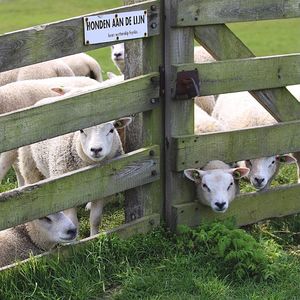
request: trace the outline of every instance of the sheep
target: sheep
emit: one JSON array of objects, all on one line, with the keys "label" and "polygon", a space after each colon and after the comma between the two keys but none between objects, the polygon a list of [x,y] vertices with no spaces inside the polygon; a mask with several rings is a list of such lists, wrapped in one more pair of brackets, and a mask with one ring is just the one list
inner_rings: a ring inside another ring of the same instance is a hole
[{"label": "sheep", "polygon": [[111,46],[111,58],[113,62],[117,68],[120,72],[120,73],[124,73],[125,65],[125,50],[124,43],[120,43]]},{"label": "sheep", "polygon": [[249,174],[249,169],[242,167],[232,168],[224,162],[217,160],[213,160],[206,164],[201,170],[197,169],[185,169],[184,174],[188,179],[194,181],[196,187],[197,199],[203,204],[211,207],[214,212],[223,213],[228,209],[229,205],[234,199],[239,192],[239,187],[238,180],[245,176]]},{"label": "sheep", "polygon": [[102,75],[102,71],[100,66],[96,60],[90,56],[84,53],[80,53],[72,55],[64,57],[60,59],[70,67],[76,76],[84,76],[89,77],[98,81],[98,82],[102,82],[103,80]]},{"label": "sheep", "polygon": [[[194,102],[201,108],[210,115],[212,115],[211,114],[216,103],[217,96],[211,95],[206,96],[194,97]],[[216,60],[201,46],[197,46],[195,47],[194,48],[194,62],[197,63],[213,62]]]},{"label": "sheep", "polygon": [[223,121],[223,123],[209,115],[209,114],[195,104],[194,107],[194,133],[196,134],[211,133],[209,132],[225,131],[227,128],[225,123]]},{"label": "sheep", "polygon": [[[212,116],[222,122],[226,122],[227,127],[231,130],[240,129],[257,126],[270,125],[277,123],[275,119],[247,92],[240,92],[238,93],[229,93],[220,95],[213,112]],[[296,162],[296,159],[290,155],[286,154],[287,155],[277,155],[269,157],[263,157],[255,159],[247,160],[244,162],[239,162],[239,165],[244,165],[250,168],[249,177],[251,183],[256,189],[261,191],[266,189],[270,186],[271,182],[276,175],[279,169],[281,163],[291,164]]]},{"label": "sheep", "polygon": [[[217,160],[214,160],[207,163],[201,170],[195,169],[188,169],[184,170],[184,173],[187,178],[195,182],[196,186],[197,199],[203,204],[211,207],[216,212],[225,212],[231,202],[239,192],[238,180],[249,173],[249,169],[245,167],[233,168],[221,161]],[[194,114],[195,123],[194,130],[195,134],[201,134],[211,132],[223,131],[227,129],[226,125],[212,117],[195,104],[194,107],[195,116]]]},{"label": "sheep", "polygon": [[49,61],[40,63],[33,65],[27,66],[20,68],[0,73],[0,87],[5,85],[16,81],[32,79],[40,79],[54,77],[58,77],[75,76],[72,70],[67,64],[60,60],[53,60]]},{"label": "sheep", "polygon": [[89,77],[98,81],[99,82],[103,82],[101,67],[95,59],[84,53],[81,53],[69,56],[68,56],[53,60],[47,61],[40,63],[23,67],[0,73],[0,86],[2,86],[15,81],[50,78],[53,77],[81,76]]},{"label": "sheep", "polygon": [[17,260],[23,260],[27,258],[31,255],[36,255],[51,249],[60,243],[68,243],[73,241],[77,235],[77,228],[70,219],[62,212],[58,212],[49,215],[12,228],[0,231],[0,267],[11,264]]},{"label": "sheep", "polygon": [[[13,82],[4,86],[0,87],[0,114],[10,112],[19,109],[27,107],[46,97],[54,97],[59,95],[61,90],[60,85],[66,88],[90,86],[98,86],[100,83],[92,79],[85,77],[56,77],[54,78],[50,78],[38,80],[30,80]],[[0,180],[2,180],[11,166],[17,158],[17,150],[12,150],[0,154]],[[18,181],[22,186],[23,180],[19,173],[17,167],[16,170]],[[59,88],[52,88],[56,86]]]},{"label": "sheep", "polygon": [[[131,118],[122,118],[118,120],[105,123],[82,130],[23,147],[19,149],[19,163],[21,173],[25,180],[25,184],[30,184],[45,178],[55,177],[74,170],[111,159],[124,153],[120,138],[116,129],[125,127],[131,122]],[[102,199],[91,203],[91,212],[90,217],[91,231],[91,235],[97,234],[103,206],[105,200]],[[73,208],[66,211],[67,215],[69,215],[74,224],[78,225],[76,213],[76,209]]]}]

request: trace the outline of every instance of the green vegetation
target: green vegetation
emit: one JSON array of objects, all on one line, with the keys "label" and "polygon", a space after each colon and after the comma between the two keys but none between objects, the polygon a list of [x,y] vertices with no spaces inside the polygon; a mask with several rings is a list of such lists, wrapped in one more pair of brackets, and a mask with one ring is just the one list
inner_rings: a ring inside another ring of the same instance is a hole
[{"label": "green vegetation", "polygon": [[[77,251],[66,260],[56,257],[48,261],[32,259],[30,263],[19,267],[12,271],[0,273],[0,299],[100,299],[104,298],[121,299],[219,299],[255,300],[260,299],[280,300],[300,299],[300,252],[299,248],[300,238],[300,217],[296,216],[270,220],[246,227],[246,230],[236,229],[230,222],[205,224],[194,230],[182,227],[177,237],[162,229],[158,229],[147,235],[134,237],[124,241],[116,237],[103,236],[83,250]],[[0,32],[3,33],[114,7],[121,5],[121,0],[92,0],[83,2],[79,0],[58,1],[16,0],[0,0]],[[280,21],[267,21],[228,25],[237,34],[256,55],[269,55],[285,53],[300,52],[299,26],[300,20],[291,19]],[[102,230],[112,228],[124,222],[122,194],[115,203],[105,208]],[[103,48],[89,53],[99,61],[105,75],[107,71],[118,72],[110,60],[110,48]],[[297,183],[295,165],[282,168],[273,185]],[[88,213],[82,207],[79,213],[81,220],[81,237],[89,236]],[[15,175],[11,170],[0,186],[0,192],[16,187]],[[253,191],[252,187],[244,180],[241,187],[243,192]]]},{"label": "green vegetation", "polygon": [[231,222],[221,223],[208,223],[194,230],[184,227],[180,228],[180,233],[176,236],[160,228],[155,230],[147,235],[139,235],[126,240],[122,240],[115,236],[103,236],[84,250],[77,251],[66,260],[55,258],[45,261],[33,259],[28,264],[19,266],[12,271],[0,273],[1,299],[100,299],[166,299],[275,299],[297,299],[300,294],[299,280],[300,276],[299,259],[296,255],[288,255],[274,240],[266,239],[257,235],[252,236],[242,229],[235,229]]}]

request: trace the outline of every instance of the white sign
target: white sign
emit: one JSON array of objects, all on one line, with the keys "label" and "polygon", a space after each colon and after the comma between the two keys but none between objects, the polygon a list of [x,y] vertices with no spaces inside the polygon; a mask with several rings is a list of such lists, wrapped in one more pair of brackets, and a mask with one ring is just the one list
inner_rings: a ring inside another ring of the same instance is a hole
[{"label": "white sign", "polygon": [[148,34],[147,11],[136,11],[113,14],[100,15],[96,16],[84,17],[84,32],[85,44],[93,44],[125,40],[146,37]]}]

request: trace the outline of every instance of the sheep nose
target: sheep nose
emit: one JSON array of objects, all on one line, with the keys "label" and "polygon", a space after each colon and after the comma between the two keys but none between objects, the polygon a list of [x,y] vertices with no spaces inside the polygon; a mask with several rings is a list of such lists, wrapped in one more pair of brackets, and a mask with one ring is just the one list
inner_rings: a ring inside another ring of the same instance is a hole
[{"label": "sheep nose", "polygon": [[76,237],[77,233],[77,229],[75,228],[67,230],[66,234],[71,237],[70,238],[70,239],[74,239]]},{"label": "sheep nose", "polygon": [[221,211],[223,209],[226,203],[227,202],[216,202],[215,204]]},{"label": "sheep nose", "polygon": [[256,177],[254,178],[258,185],[260,185],[266,180],[264,178],[260,178]]},{"label": "sheep nose", "polygon": [[123,55],[121,54],[123,53],[114,53],[114,56],[117,58]]},{"label": "sheep nose", "polygon": [[104,148],[100,147],[98,148],[92,148],[90,149],[91,151],[92,152],[96,155],[100,153],[103,149]]}]

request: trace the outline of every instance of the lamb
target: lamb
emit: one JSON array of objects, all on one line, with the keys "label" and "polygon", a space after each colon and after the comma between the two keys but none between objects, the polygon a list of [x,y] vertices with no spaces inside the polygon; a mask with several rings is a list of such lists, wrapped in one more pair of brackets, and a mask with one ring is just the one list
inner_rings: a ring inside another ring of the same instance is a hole
[{"label": "lamb", "polygon": [[[109,122],[72,133],[57,137],[31,145],[20,148],[19,151],[20,171],[25,180],[25,184],[29,184],[50,177],[55,177],[80,168],[109,160],[118,156],[124,153],[120,138],[116,129],[125,127],[131,122],[131,118],[122,118],[118,120]],[[106,199],[102,199],[91,203],[91,212],[90,216],[91,230],[91,235],[97,234],[101,218],[102,208]],[[70,216],[74,224],[78,225],[76,210],[73,208],[66,211],[66,214]]]},{"label": "lamb", "polygon": [[40,63],[33,65],[27,66],[20,68],[0,73],[0,87],[5,85],[16,81],[32,79],[40,79],[54,77],[58,77],[75,76],[72,70],[67,64],[60,60],[53,60],[49,61]]},{"label": "lamb", "polygon": [[116,66],[120,73],[124,73],[125,65],[125,50],[124,43],[120,43],[111,46],[111,58],[113,62]]},{"label": "lamb", "polygon": [[[223,94],[219,96],[218,100],[213,112],[212,116],[222,122],[226,122],[227,127],[232,130],[265,125],[271,125],[277,123],[275,119],[247,92],[235,93]],[[278,155],[248,160],[238,163],[241,165],[245,165],[250,168],[249,177],[251,184],[258,190],[264,190],[268,188],[271,182],[276,175],[279,169],[281,163],[295,163],[296,159],[290,155],[286,154],[287,155]]]},{"label": "lamb", "polygon": [[70,67],[76,76],[84,76],[89,77],[98,81],[98,82],[102,82],[103,80],[102,75],[102,71],[100,66],[96,60],[90,56],[84,53],[81,53],[64,57],[60,59]]},{"label": "lamb", "polygon": [[74,240],[77,235],[77,228],[69,218],[62,212],[56,212],[58,213],[51,214],[45,217],[37,219],[27,223],[6,230],[0,231],[0,267],[11,264],[17,260],[22,260],[28,258],[31,254],[36,255],[49,250],[60,243],[68,243]]},{"label": "lamb", "polygon": [[197,199],[203,204],[211,207],[214,212],[220,212],[224,213],[228,209],[229,205],[234,199],[239,192],[239,187],[238,180],[245,176],[249,173],[249,169],[244,167],[232,168],[224,162],[217,160],[213,160],[204,166],[201,170],[197,169],[188,169],[184,170],[184,173],[187,178],[195,182],[196,186]]},{"label": "lamb", "polygon": [[[47,97],[54,97],[60,95],[60,86],[63,86],[67,88],[90,86],[98,86],[100,83],[92,79],[85,77],[55,77],[57,78],[52,78],[37,80],[30,80],[13,82],[4,86],[0,87],[0,114],[9,112],[30,106],[37,102],[37,101]],[[17,157],[17,150],[12,150],[0,154],[0,180],[2,180],[9,169],[16,159]],[[16,170],[18,181],[21,185],[23,181],[17,169]],[[52,88],[56,86],[58,87],[58,89]]]}]

